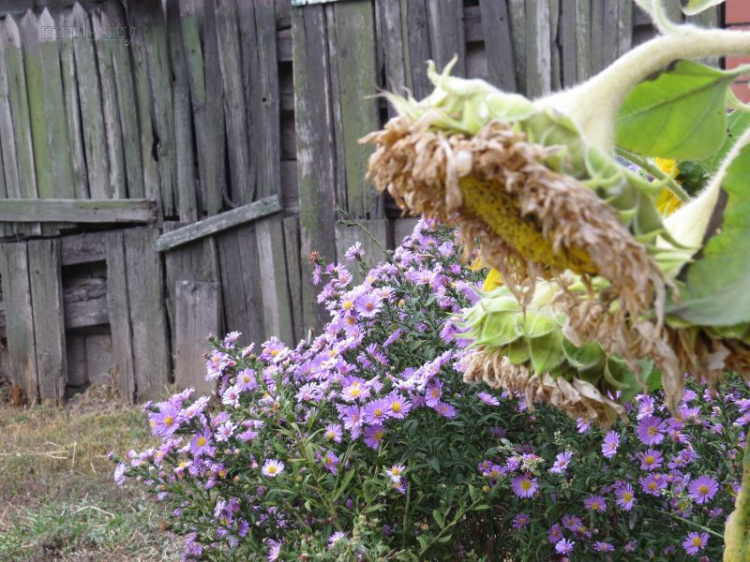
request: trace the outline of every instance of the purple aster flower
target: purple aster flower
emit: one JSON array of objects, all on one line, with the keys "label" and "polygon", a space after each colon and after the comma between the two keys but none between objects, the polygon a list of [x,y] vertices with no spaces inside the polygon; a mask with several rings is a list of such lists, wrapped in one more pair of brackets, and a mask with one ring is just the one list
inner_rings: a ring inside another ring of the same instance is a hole
[{"label": "purple aster flower", "polygon": [[363,419],[365,423],[372,425],[381,425],[385,420],[389,418],[390,406],[390,402],[384,399],[378,399],[366,404],[363,411]]},{"label": "purple aster flower", "polygon": [[605,458],[610,459],[616,455],[620,442],[620,438],[618,434],[614,431],[609,431],[606,435],[603,442],[602,447],[602,453]]},{"label": "purple aster flower", "polygon": [[579,418],[576,422],[577,428],[578,433],[582,434],[588,432],[591,426],[591,423],[589,422]]},{"label": "purple aster flower", "polygon": [[442,383],[439,379],[435,379],[426,387],[425,394],[425,399],[428,406],[435,408],[439,403],[442,396]]},{"label": "purple aster flower", "polygon": [[656,496],[660,495],[661,491],[668,486],[666,480],[662,475],[652,473],[645,477],[639,478],[639,482],[643,491],[648,494]]},{"label": "purple aster flower", "polygon": [[393,464],[390,469],[386,469],[385,473],[390,478],[392,482],[396,483],[400,482],[406,470],[404,465],[399,465]]},{"label": "purple aster flower", "polygon": [[554,464],[549,470],[550,473],[556,474],[560,474],[564,472],[567,468],[569,464],[573,454],[571,451],[565,451],[557,455],[556,460]]},{"label": "purple aster flower", "polygon": [[555,548],[556,552],[563,555],[567,555],[571,553],[574,548],[575,542],[567,539],[562,539],[556,543]]},{"label": "purple aster flower", "polygon": [[367,446],[373,449],[377,449],[379,446],[385,434],[385,430],[384,426],[380,425],[373,425],[366,428],[364,434],[364,441]]},{"label": "purple aster flower", "polygon": [[528,526],[530,522],[530,518],[527,514],[523,513],[518,513],[515,517],[513,521],[512,525],[514,529],[519,530],[524,528]]},{"label": "purple aster flower", "polygon": [[652,471],[656,470],[662,466],[663,456],[658,450],[649,449],[644,452],[638,453],[637,457],[640,461],[642,470]]},{"label": "purple aster flower", "polygon": [[238,374],[236,384],[240,391],[246,392],[255,390],[258,386],[256,377],[256,372],[252,369],[242,369]]},{"label": "purple aster flower", "polygon": [[339,415],[345,427],[351,434],[353,439],[357,439],[361,433],[362,420],[361,415],[361,411],[359,407],[355,405],[343,406],[339,409]]},{"label": "purple aster flower", "polygon": [[351,402],[357,400],[364,400],[368,398],[370,393],[370,390],[362,385],[360,381],[355,381],[344,387],[341,393],[342,398],[346,401]]},{"label": "purple aster flower", "polygon": [[694,500],[698,504],[703,504],[708,502],[717,494],[719,486],[716,480],[712,477],[704,475],[690,482],[688,487],[689,497]]},{"label": "purple aster flower", "polygon": [[586,508],[599,513],[606,511],[607,507],[606,501],[602,496],[596,495],[592,495],[584,500],[584,504]]},{"label": "purple aster flower", "polygon": [[440,402],[432,408],[439,413],[443,417],[450,419],[454,418],[457,414],[456,408],[449,404],[442,402]]},{"label": "purple aster flower", "polygon": [[709,536],[706,532],[701,533],[695,532],[689,532],[682,545],[688,555],[694,555],[703,550],[708,542]]},{"label": "purple aster flower", "polygon": [[274,459],[268,459],[264,464],[261,470],[262,474],[268,477],[273,478],[277,476],[283,472],[285,467],[284,463],[278,460]]},{"label": "purple aster flower", "polygon": [[360,259],[364,257],[365,253],[364,249],[362,247],[360,242],[357,242],[346,251],[345,256],[346,259],[352,261],[350,260]]},{"label": "purple aster flower", "polygon": [[383,343],[383,347],[388,347],[401,337],[402,333],[403,335],[403,330],[399,328],[394,331]]},{"label": "purple aster flower", "polygon": [[339,424],[328,424],[326,426],[324,435],[327,440],[332,441],[336,443],[341,443],[342,439],[342,426]]},{"label": "purple aster flower", "polygon": [[209,456],[213,456],[215,452],[215,448],[211,446],[210,437],[210,432],[205,431],[196,434],[190,442],[190,452],[196,458],[204,455]]},{"label": "purple aster flower", "polygon": [[552,544],[557,544],[560,540],[564,538],[563,535],[563,530],[560,524],[555,524],[549,529],[548,536],[549,542]]},{"label": "purple aster flower", "polygon": [[577,516],[569,515],[567,514],[563,516],[562,523],[565,528],[572,532],[574,532],[583,527],[583,523],[581,519]]},{"label": "purple aster flower", "polygon": [[359,296],[356,301],[355,306],[357,313],[364,318],[372,318],[378,314],[382,306],[382,299],[377,295],[373,293],[366,293]]},{"label": "purple aster flower", "polygon": [[158,412],[149,414],[149,422],[154,435],[160,437],[170,437],[180,428],[179,412],[179,408],[174,405],[167,402],[163,402],[156,405]]},{"label": "purple aster flower", "polygon": [[392,392],[383,399],[388,405],[388,417],[395,419],[404,419],[411,410],[412,406],[411,402],[403,396],[397,392]]},{"label": "purple aster flower", "polygon": [[624,483],[615,489],[616,504],[624,510],[629,512],[633,507],[635,500],[634,491],[632,485],[628,483]]},{"label": "purple aster flower", "polygon": [[612,544],[601,541],[596,541],[594,544],[594,549],[599,552],[612,552],[616,549],[615,548]]},{"label": "purple aster flower", "polygon": [[[328,547],[331,548],[337,543],[346,539],[346,534],[341,531],[336,531],[330,536],[328,543]],[[356,244],[359,245],[359,243]]]},{"label": "purple aster flower", "polygon": [[340,461],[337,455],[332,451],[328,450],[325,454],[321,459],[321,462],[325,467],[327,469],[334,474],[338,474],[338,466]]},{"label": "purple aster flower", "polygon": [[477,398],[482,402],[487,405],[494,406],[498,406],[500,403],[498,398],[486,392],[481,392],[477,394]]},{"label": "purple aster flower", "polygon": [[534,496],[538,490],[538,483],[537,478],[531,477],[529,473],[517,476],[512,480],[511,485],[513,491],[518,498],[529,498]]},{"label": "purple aster flower", "polygon": [[660,444],[664,439],[666,431],[666,426],[663,420],[655,416],[648,415],[642,418],[638,424],[637,434],[640,441],[646,445],[653,445]]}]

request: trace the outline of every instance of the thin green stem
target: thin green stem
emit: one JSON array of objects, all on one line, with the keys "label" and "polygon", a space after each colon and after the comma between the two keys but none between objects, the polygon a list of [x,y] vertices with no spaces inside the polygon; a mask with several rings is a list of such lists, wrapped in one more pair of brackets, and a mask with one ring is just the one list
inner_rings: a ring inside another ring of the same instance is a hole
[{"label": "thin green stem", "polygon": [[690,199],[689,194],[670,176],[664,172],[650,161],[626,149],[618,147],[617,153],[653,176],[658,180],[678,198],[682,203],[687,203]]}]

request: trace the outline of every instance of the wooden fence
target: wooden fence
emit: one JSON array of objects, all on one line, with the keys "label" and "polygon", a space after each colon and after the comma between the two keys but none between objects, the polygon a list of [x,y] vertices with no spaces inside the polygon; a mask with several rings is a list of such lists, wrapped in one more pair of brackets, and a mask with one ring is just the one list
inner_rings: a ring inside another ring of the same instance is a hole
[{"label": "wooden fence", "polygon": [[[7,0],[0,5],[0,267],[4,308],[2,368],[26,401],[58,401],[91,383],[114,379],[125,400],[154,398],[170,380],[204,389],[202,356],[207,332],[242,331],[244,344],[278,335],[290,344],[324,321],[306,261],[311,249],[332,261],[357,239],[363,241],[373,262],[383,255],[360,231],[337,224],[337,207],[362,223],[383,247],[391,247],[413,225],[363,179],[369,151],[356,140],[382,125],[392,111],[374,94],[380,89],[410,90],[418,98],[430,92],[424,61],[434,59],[440,67],[458,53],[457,75],[485,78],[503,88],[536,96],[583,80],[652,33],[645,17],[624,0],[350,0],[292,8],[288,0],[56,0]],[[716,12],[703,22],[716,24]]]}]

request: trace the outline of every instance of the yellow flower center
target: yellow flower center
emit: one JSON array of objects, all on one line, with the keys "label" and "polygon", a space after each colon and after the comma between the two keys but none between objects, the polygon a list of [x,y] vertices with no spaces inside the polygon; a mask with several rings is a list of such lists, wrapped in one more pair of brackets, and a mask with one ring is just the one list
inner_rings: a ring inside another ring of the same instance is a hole
[{"label": "yellow flower center", "polygon": [[205,437],[202,436],[197,439],[197,446],[202,447],[206,444],[207,441]]},{"label": "yellow flower center", "polygon": [[630,502],[633,498],[633,496],[630,492],[626,492],[623,494],[623,498],[626,503]]},{"label": "yellow flower center", "polygon": [[531,482],[528,480],[523,480],[521,484],[521,488],[525,491],[528,491],[531,487]]},{"label": "yellow flower center", "polygon": [[278,471],[277,470],[276,466],[272,465],[271,465],[267,468],[267,472],[270,474],[274,474]]},{"label": "yellow flower center", "polygon": [[709,490],[707,485],[701,485],[699,488],[699,492],[703,495],[705,495],[707,494]]},{"label": "yellow flower center", "polygon": [[402,405],[398,402],[394,402],[391,404],[391,408],[393,412],[397,413],[401,411],[402,409]]},{"label": "yellow flower center", "polygon": [[347,311],[351,310],[353,306],[353,302],[350,300],[345,300],[343,304],[343,309]]},{"label": "yellow flower center", "polygon": [[702,541],[700,537],[698,536],[697,536],[693,538],[692,541],[693,546],[698,547],[699,547],[702,545]]},{"label": "yellow flower center", "polygon": [[378,408],[374,410],[374,416],[380,418],[378,417],[382,417],[383,413],[383,410],[379,408]]},{"label": "yellow flower center", "polygon": [[647,456],[646,456],[644,461],[646,465],[650,465],[654,464],[656,459],[655,458],[653,455],[649,455]]},{"label": "yellow flower center", "polygon": [[167,426],[171,426],[174,422],[175,421],[173,417],[171,416],[166,416],[164,419],[164,424]]}]

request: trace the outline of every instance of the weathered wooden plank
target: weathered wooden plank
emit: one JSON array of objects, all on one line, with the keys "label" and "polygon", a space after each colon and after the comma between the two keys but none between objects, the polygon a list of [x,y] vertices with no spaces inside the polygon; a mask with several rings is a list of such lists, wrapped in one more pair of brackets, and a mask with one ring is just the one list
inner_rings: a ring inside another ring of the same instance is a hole
[{"label": "weathered wooden plank", "polygon": [[[65,110],[67,137],[67,145],[70,151],[72,179],[76,199],[89,199],[88,173],[86,168],[85,151],[81,114],[81,105],[78,90],[74,45],[75,41],[80,41],[80,37],[71,37],[62,32],[63,36],[60,42],[60,61]],[[73,29],[75,25],[75,17],[72,9],[63,12],[60,16],[60,23],[61,29]]]},{"label": "weathered wooden plank", "polygon": [[110,334],[87,333],[85,338],[86,346],[87,377],[90,384],[106,384],[111,386],[114,382],[111,375],[113,366],[112,353],[112,339]]},{"label": "weathered wooden plank", "polygon": [[[181,31],[184,47],[185,63],[189,80],[190,97],[195,125],[195,135],[198,169],[200,179],[198,189],[199,209],[210,215],[218,214],[222,207],[222,197],[224,177],[224,149],[223,110],[221,100],[217,102],[207,98],[207,89],[211,87],[206,81],[209,69],[204,70],[204,51],[201,41],[197,12],[201,0],[180,0]],[[221,118],[217,120],[211,116],[211,108],[219,107]],[[204,39],[207,43],[213,36],[204,30]],[[209,25],[204,18],[204,28]],[[220,92],[214,95],[222,96]]]},{"label": "weathered wooden plank", "polygon": [[276,28],[280,30],[291,27],[291,3],[286,0],[274,0],[276,23]]},{"label": "weathered wooden plank", "polygon": [[552,69],[550,37],[550,6],[548,0],[542,0],[534,2],[527,2],[526,10],[526,95],[531,98],[546,94],[551,91],[551,81]]},{"label": "weathered wooden plank", "polygon": [[[359,242],[365,253],[364,262],[369,270],[387,257],[385,250],[393,246],[392,230],[388,219],[375,219],[371,220],[360,220],[361,227],[354,225],[350,226],[337,222],[336,233],[337,254],[343,257],[348,249]],[[354,277],[354,285],[359,284],[364,278],[358,263],[348,262],[347,267]],[[367,232],[363,231],[363,227]]]},{"label": "weathered wooden plank", "polygon": [[194,388],[198,394],[209,394],[213,392],[215,384],[205,380],[206,369],[203,356],[212,349],[208,339],[209,334],[218,335],[222,327],[221,284],[190,281],[177,281],[176,285],[174,362],[175,366],[175,383],[178,389]]},{"label": "weathered wooden plank", "polygon": [[549,0],[550,20],[550,38],[551,60],[551,89],[555,91],[560,90],[562,86],[561,53],[559,41],[560,6],[561,0]]},{"label": "weathered wooden plank", "polygon": [[169,39],[169,48],[173,79],[173,105],[175,130],[174,132],[176,159],[176,202],[178,215],[181,221],[190,222],[198,219],[198,208],[193,142],[192,104],[190,98],[190,89],[186,55],[183,42],[179,6],[179,0],[168,0],[166,4]]},{"label": "weathered wooden plank", "polygon": [[284,341],[291,342],[294,336],[294,329],[290,299],[289,284],[285,254],[283,220],[281,215],[260,220],[257,224],[256,231],[258,247],[259,269],[262,273],[259,278],[261,291],[263,312],[264,332],[267,338],[275,334]]},{"label": "weathered wooden plank", "polygon": [[[93,199],[111,198],[108,179],[108,156],[106,150],[103,112],[96,57],[93,42],[79,38],[73,42],[78,97],[80,102],[80,126],[82,131],[89,193]],[[71,13],[72,25],[82,30],[92,29],[92,23],[88,14],[79,3],[76,3]]]},{"label": "weathered wooden plank", "polygon": [[[166,292],[167,311],[170,323],[173,347],[174,343],[175,331],[178,326],[175,322],[175,303],[176,299],[175,287],[178,280],[209,282],[220,282],[220,277],[217,246],[215,237],[207,237],[198,241],[175,248],[165,254]],[[187,225],[182,223],[170,222],[163,225],[165,232],[170,232]]]},{"label": "weathered wooden plank", "polygon": [[592,40],[591,35],[591,5],[590,0],[575,0],[575,7],[576,73],[577,82],[579,83],[584,81],[592,75],[591,54],[591,44]]},{"label": "weathered wooden plank", "polygon": [[618,4],[623,4],[618,0],[603,0],[603,12],[602,47],[602,68],[610,65],[618,57],[619,39],[619,13]]},{"label": "weathered wooden plank", "polygon": [[591,3],[590,20],[591,24],[590,45],[590,71],[593,76],[603,69],[604,64],[605,26],[606,25],[605,18],[605,0]]},{"label": "weathered wooden plank", "polygon": [[12,199],[0,200],[0,221],[9,222],[59,222],[84,223],[150,223],[155,221],[157,217],[157,209],[154,201],[144,199],[102,200],[47,199],[42,200]]},{"label": "weathered wooden plank", "polygon": [[517,87],[514,66],[512,36],[507,0],[480,0],[479,5],[481,13],[481,23],[488,65],[488,78],[490,82],[507,92],[515,92]]},{"label": "weathered wooden plank", "polygon": [[[333,140],[332,132],[331,89],[328,79],[330,75],[326,36],[324,6],[310,6],[292,12],[292,25],[294,44],[294,89],[302,94],[295,96],[295,116],[297,128],[297,154],[300,194],[300,222],[301,252],[304,257],[315,249],[325,261],[335,259],[335,201],[332,187],[335,183],[332,146]],[[322,326],[326,318],[325,312],[316,302],[316,289],[307,276],[303,276],[302,288],[304,307],[305,327]]]},{"label": "weathered wooden plank", "polygon": [[525,0],[509,0],[509,14],[510,18],[514,60],[517,90],[519,93],[526,94],[528,90],[527,85],[527,53],[526,4]]},{"label": "weathered wooden plank", "polygon": [[291,28],[279,29],[277,35],[277,55],[279,62],[291,62],[293,58],[293,48],[292,43]]},{"label": "weathered wooden plank", "polygon": [[[130,46],[133,62],[132,66],[137,107],[140,152],[143,171],[143,180],[146,197],[158,201],[162,206],[161,181],[158,158],[159,154],[155,149],[157,142],[155,135],[152,114],[152,107],[151,82],[149,70],[149,53],[146,34],[141,27],[133,36]],[[134,5],[128,12],[128,18],[130,25],[137,28],[139,20],[137,9]]]},{"label": "weathered wooden plank", "polygon": [[28,245],[29,277],[30,281],[37,363],[39,394],[41,401],[56,404],[62,403],[64,399],[65,380],[67,375],[65,332],[63,312],[62,289],[59,240],[31,240]]},{"label": "weathered wooden plank", "polygon": [[[106,297],[106,287],[107,289],[106,277],[100,276],[82,277],[66,278],[63,282],[63,301],[66,305],[80,302],[84,302],[96,299],[102,297]],[[62,256],[62,243],[61,245],[61,258]]]},{"label": "weathered wooden plank", "polygon": [[430,44],[428,11],[424,0],[401,0],[401,13],[407,15],[402,20],[404,38],[408,38],[407,47],[405,54],[405,59],[407,63],[408,87],[416,98],[420,99],[426,96],[432,91],[433,87],[426,74],[426,62],[432,58]]},{"label": "weathered wooden plank", "polygon": [[86,356],[86,336],[83,334],[72,333],[67,335],[66,342],[67,372],[66,382],[68,386],[79,388],[85,386],[88,382]]},{"label": "weathered wooden plank", "polygon": [[299,197],[300,197],[299,188],[298,176],[297,172],[298,168],[296,160],[282,160],[281,165],[281,177],[280,181],[282,194],[282,205],[286,215],[299,215],[300,210]]},{"label": "weathered wooden plank", "polygon": [[618,42],[617,57],[621,56],[626,53],[632,48],[633,28],[633,4],[630,2],[621,3],[618,4]]},{"label": "weathered wooden plank", "polygon": [[33,12],[29,9],[20,21],[19,29],[24,51],[23,59],[26,76],[26,89],[31,127],[37,187],[36,196],[47,198],[54,196],[51,162],[47,137],[48,133],[48,124],[46,120],[44,93],[44,84],[38,20]]},{"label": "weathered wooden plank", "polygon": [[66,329],[70,329],[109,324],[109,315],[107,299],[107,280],[102,277],[92,277],[90,278],[73,279],[64,282],[63,288],[64,317]]},{"label": "weathered wooden plank", "polygon": [[[108,159],[108,183],[104,194],[109,198],[127,198],[127,191],[124,149],[122,139],[122,133],[117,96],[117,86],[112,52],[113,46],[111,41],[99,41],[96,46],[97,66],[100,79],[105,135]],[[99,6],[94,9],[91,15],[93,25],[97,28],[109,27],[109,17],[103,7]]]},{"label": "weathered wooden plank", "polygon": [[304,323],[303,316],[302,289],[302,273],[300,265],[300,235],[299,218],[296,216],[291,216],[283,219],[284,233],[285,252],[288,276],[290,300],[294,331],[294,341],[286,343],[292,345],[304,337],[303,330]]},{"label": "weathered wooden plank", "polygon": [[20,32],[13,18],[8,16],[1,28],[2,44],[8,83],[8,97],[12,118],[18,169],[18,182],[8,182],[8,194],[13,197],[20,198],[35,198],[37,194],[33,144],[31,129],[31,124],[24,64],[22,58]]},{"label": "weathered wooden plank", "polygon": [[273,334],[264,334],[263,305],[260,278],[263,274],[259,267],[256,225],[248,224],[223,233],[217,237],[220,264],[225,325],[226,331],[238,331],[242,333],[240,343],[245,346],[253,342],[260,343]]},{"label": "weathered wooden plank", "polygon": [[10,102],[8,76],[6,68],[5,55],[4,25],[0,21],[0,151],[2,155],[2,196],[7,199],[10,189],[14,197],[20,197],[20,180],[17,159],[16,142]]},{"label": "weathered wooden plank", "polygon": [[[401,2],[392,0],[376,0],[376,16],[378,23],[377,33],[378,31],[377,42],[382,49],[384,77],[384,88],[393,92],[403,93],[407,85],[405,57],[405,41],[402,33],[403,29],[402,19]],[[396,116],[396,110],[389,105],[388,109],[389,117]]]},{"label": "weathered wooden plank", "polygon": [[561,56],[561,77],[563,86],[568,87],[577,84],[576,33],[576,0],[561,0],[560,8],[561,12],[560,19],[560,32],[559,36]]},{"label": "weathered wooden plank", "polygon": [[171,367],[170,363],[166,313],[163,286],[163,268],[161,257],[154,249],[157,233],[155,229],[130,229],[124,232],[125,259],[127,270],[127,282],[130,310],[130,319],[134,354],[133,359],[137,399],[144,400],[157,398],[169,381]]},{"label": "weathered wooden plank", "polygon": [[138,61],[137,65],[147,64],[150,87],[150,102],[151,116],[154,138],[159,140],[155,146],[159,171],[162,208],[164,215],[171,217],[176,215],[176,167],[173,106],[171,83],[171,74],[166,19],[161,0],[141,0],[129,4],[129,14],[139,32],[134,35],[143,37],[142,55],[145,54],[145,61]]},{"label": "weathered wooden plank", "polygon": [[158,238],[155,249],[160,252],[169,250],[173,248],[228,229],[240,225],[244,224],[281,211],[281,204],[279,196],[273,196],[255,202],[203,220],[197,223],[183,227],[171,232],[166,233]]},{"label": "weathered wooden plank", "polygon": [[243,86],[242,64],[237,12],[234,0],[215,0],[216,24],[219,46],[219,58],[224,89],[224,102],[229,159],[231,199],[236,205],[243,205],[251,202],[255,199],[256,181],[256,170],[255,163],[251,162],[247,122],[248,114]]},{"label": "weathered wooden plank", "polygon": [[[138,129],[138,120],[135,87],[133,83],[133,72],[131,66],[129,39],[124,39],[110,37],[114,79],[117,89],[117,97],[122,133],[122,142],[127,185],[127,197],[132,198],[141,198],[146,196],[140,146],[140,133]],[[110,26],[116,26],[118,30],[122,28],[128,28],[128,22],[122,6],[119,2],[109,2],[104,5]]]},{"label": "weathered wooden plank", "polygon": [[419,220],[418,218],[400,218],[395,220],[393,224],[394,238],[394,246],[400,246],[404,238],[412,233]]},{"label": "weathered wooden plank", "polygon": [[369,156],[372,151],[359,144],[358,139],[379,126],[377,99],[372,97],[377,80],[375,65],[375,53],[374,14],[369,0],[359,0],[334,5],[335,31],[333,35],[336,46],[337,57],[331,57],[331,65],[336,67],[337,83],[332,83],[335,101],[341,113],[341,137],[336,138],[336,146],[343,149],[344,175],[337,180],[345,182],[343,189],[339,187],[337,191],[346,193],[346,198],[338,201],[339,206],[344,207],[354,218],[379,217],[384,213],[382,198],[365,178]]},{"label": "weathered wooden plank", "polygon": [[[331,91],[331,102],[332,118],[331,125],[334,141],[333,164],[336,181],[333,187],[335,200],[337,207],[348,208],[346,174],[345,143],[340,141],[344,138],[343,125],[342,104],[340,98],[339,83],[347,80],[346,76],[340,79],[338,61],[339,55],[336,34],[337,29],[334,4],[325,6],[326,20],[325,24],[328,41],[329,80]],[[295,96],[304,94],[295,90]]]},{"label": "weathered wooden plank", "polygon": [[107,285],[107,297],[110,327],[112,336],[112,354],[116,379],[119,391],[120,398],[127,403],[134,403],[136,399],[136,387],[134,369],[134,356],[127,274],[127,267],[125,254],[124,237],[122,232],[113,232],[106,235],[105,240],[108,284]]},{"label": "weathered wooden plank", "polygon": [[62,266],[75,265],[100,261],[104,261],[106,257],[105,248],[105,237],[103,232],[93,232],[79,235],[60,237],[61,249],[61,262]]},{"label": "weathered wooden plank", "polygon": [[12,384],[22,390],[25,399],[30,403],[36,403],[38,398],[37,361],[27,247],[26,243],[0,244],[0,275],[4,300],[8,351]]},{"label": "weathered wooden plank", "polygon": [[463,17],[464,13],[463,0],[427,0],[427,9],[429,21],[429,34],[432,57],[438,68],[442,70],[451,60],[454,56],[458,55],[458,60],[452,74],[459,76],[466,76],[465,57],[465,47],[466,43],[464,31]]}]

